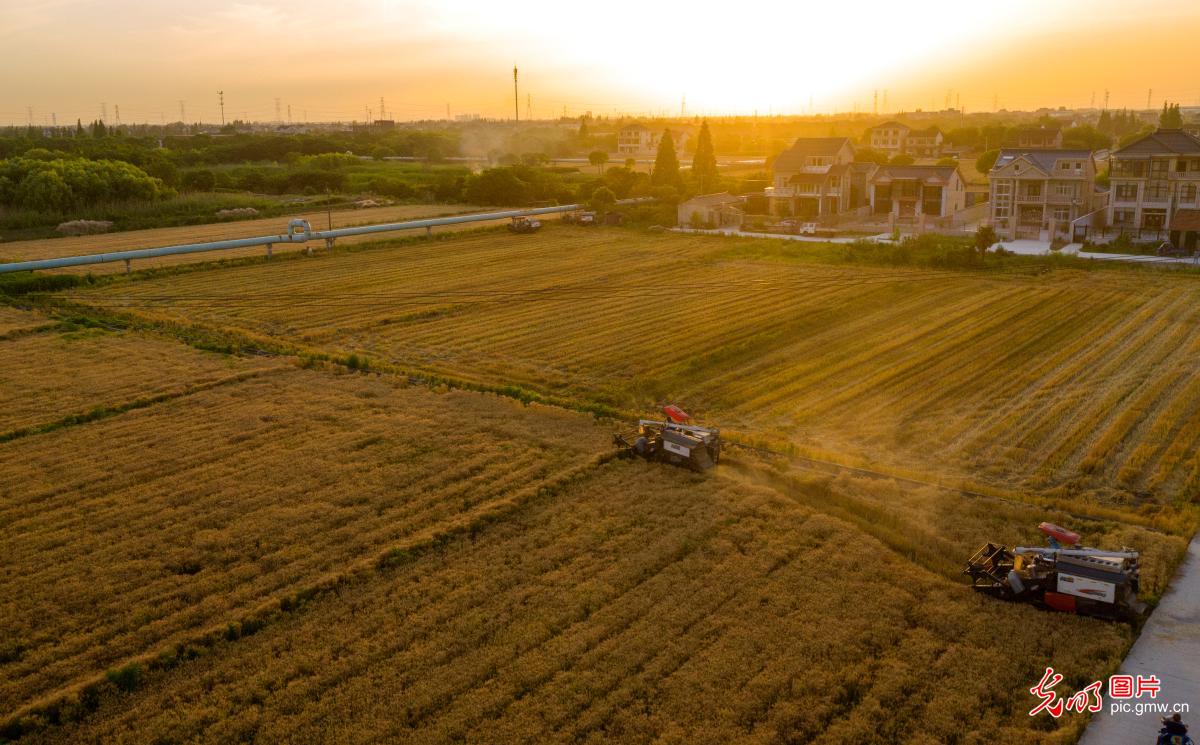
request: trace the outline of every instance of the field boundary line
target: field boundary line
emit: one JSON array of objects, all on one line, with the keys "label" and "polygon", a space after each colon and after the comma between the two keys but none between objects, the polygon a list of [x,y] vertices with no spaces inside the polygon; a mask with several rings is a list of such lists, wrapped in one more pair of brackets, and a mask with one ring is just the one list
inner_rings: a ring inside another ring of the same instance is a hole
[{"label": "field boundary line", "polygon": [[282,370],[287,368],[272,367],[246,371],[211,381],[189,385],[182,388],[142,397],[111,406],[98,406],[87,412],[65,416],[53,421],[0,433],[0,444],[31,436],[52,432],[69,427],[85,424],[117,416],[132,411],[148,408],[157,404],[179,399],[226,385],[245,381]]},{"label": "field boundary line", "polygon": [[[564,472],[545,483],[523,489],[506,499],[491,502],[443,524],[430,526],[408,539],[347,564],[340,570],[318,578],[306,585],[269,598],[236,619],[216,624],[153,651],[127,658],[107,670],[67,685],[17,709],[0,720],[0,740],[14,740],[31,733],[69,721],[81,721],[102,706],[102,697],[111,699],[113,694],[136,689],[142,679],[141,671],[156,672],[167,671],[218,647],[223,642],[233,642],[303,609],[308,603],[339,591],[355,583],[368,581],[384,572],[395,570],[434,551],[444,551],[454,538],[478,533],[489,526],[514,516],[543,500],[555,497],[619,457],[619,451],[611,450],[597,455],[582,465]],[[133,685],[120,686],[112,679],[132,670]]]},{"label": "field boundary line", "polygon": [[35,326],[24,327],[11,330],[0,334],[0,342],[10,341],[51,331],[60,330],[68,330],[63,322],[59,321],[52,321]]}]

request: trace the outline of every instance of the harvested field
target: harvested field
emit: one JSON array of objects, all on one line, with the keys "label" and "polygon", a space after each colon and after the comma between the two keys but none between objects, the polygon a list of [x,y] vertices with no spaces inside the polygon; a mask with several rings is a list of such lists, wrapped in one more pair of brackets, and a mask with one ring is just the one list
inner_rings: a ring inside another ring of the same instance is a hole
[{"label": "harvested field", "polygon": [[[964,586],[960,567],[981,542],[1039,543],[1038,521],[1067,523],[1100,548],[1136,547],[1143,555],[1142,598],[1155,600],[1179,563],[1194,516],[1200,391],[1193,383],[1196,277],[1183,273],[1064,269],[1038,274],[849,265],[825,256],[705,237],[552,227],[535,237],[488,233],[348,249],[311,258],[109,279],[32,300],[124,331],[59,326],[0,340],[0,383],[24,393],[5,400],[11,427],[62,424],[0,441],[0,557],[0,675],[0,735],[23,732],[29,742],[279,741],[536,742],[1004,742],[1064,745],[1075,740],[1085,718],[1030,719],[1028,690],[1049,663],[1066,672],[1072,689],[1114,671],[1136,629],[977,597]],[[734,448],[704,477],[657,464],[607,460],[614,427],[569,409],[650,410],[669,398],[776,454]],[[789,450],[911,477],[897,480],[795,456]],[[208,348],[258,350],[263,356],[212,355],[170,339]],[[918,482],[977,483],[987,494]],[[503,391],[506,398],[451,388],[439,382]],[[521,405],[540,394],[565,406]]]},{"label": "harvested field", "polygon": [[52,321],[41,314],[0,305],[0,341],[11,337],[20,335],[45,326],[52,325]]},{"label": "harvested field", "polygon": [[662,399],[681,400],[750,437],[949,480],[1124,504],[1147,499],[1163,502],[1200,496],[1200,383],[1192,373],[1200,342],[1192,332],[1200,315],[1200,289],[1194,276],[1148,272],[1059,270],[1043,275],[847,266],[719,238],[557,228],[534,237],[482,234],[426,245],[408,244],[273,266],[259,265],[116,285],[79,294],[85,302],[132,310],[141,315],[273,337],[312,349],[352,352],[409,369],[596,402],[628,410],[646,410]]},{"label": "harvested field", "polygon": [[492,515],[588,462],[607,448],[607,434],[585,417],[488,396],[403,387],[402,381],[286,368],[95,422],[0,443],[0,556],[6,557],[1,592],[5,599],[0,617],[0,702],[26,703],[81,682],[126,659],[157,652],[244,617],[333,576],[349,573],[390,549],[424,542]]},{"label": "harvested field", "polygon": [[168,339],[89,328],[66,331],[45,331],[0,341],[0,353],[5,361],[0,367],[0,439],[22,430],[52,425],[68,417],[88,416],[157,398],[180,396],[192,391],[242,379],[270,369],[279,369],[283,363],[277,360],[239,358],[195,350]]},{"label": "harvested field", "polygon": [[[250,637],[219,645],[212,653],[150,678],[142,690],[106,703],[95,718],[33,738],[34,742],[208,741],[698,743],[762,742],[1071,743],[1083,720],[1041,721],[1028,718],[1025,689],[1046,658],[1088,680],[1114,665],[1128,641],[1127,627],[988,602],[848,528],[845,523],[798,504],[794,494],[637,463],[612,463],[555,497],[537,501],[474,539],[459,538],[435,553],[318,599]],[[828,490],[823,483],[796,482],[803,502]]]},{"label": "harvested field", "polygon": [[[97,235],[0,243],[0,263],[91,254],[278,234],[286,231],[288,221],[294,217],[308,220],[314,229],[336,228],[494,210],[459,204],[434,204],[430,205],[405,205],[337,211],[330,214],[320,211],[251,220],[217,222],[203,225],[140,230]],[[251,248],[141,260],[134,263],[134,269],[140,269],[263,255],[264,247]],[[54,272],[107,274],[126,271],[123,262],[64,269]],[[280,252],[300,250],[302,245],[277,244],[273,250]],[[339,239],[338,245],[378,239],[368,237]],[[314,250],[324,244],[312,241],[311,246]],[[457,229],[452,226],[437,229],[443,231]]]}]

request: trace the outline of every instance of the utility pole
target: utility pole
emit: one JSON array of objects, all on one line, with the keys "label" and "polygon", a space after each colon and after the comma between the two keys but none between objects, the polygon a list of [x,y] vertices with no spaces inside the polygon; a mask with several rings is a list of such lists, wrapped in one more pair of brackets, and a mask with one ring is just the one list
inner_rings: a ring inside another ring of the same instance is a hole
[{"label": "utility pole", "polygon": [[101,117],[100,121],[103,123],[107,123],[107,106],[106,102],[101,102]]},{"label": "utility pole", "polygon": [[519,106],[518,83],[518,69],[515,64],[513,70],[514,94],[514,111],[515,123],[519,124]]},{"label": "utility pole", "polygon": [[275,119],[277,123],[282,122],[281,111],[281,100],[278,96],[274,98],[275,114]]},{"label": "utility pole", "polygon": [[1151,87],[1148,91],[1146,108],[1151,110],[1153,109],[1152,104],[1152,95],[1153,91]]},{"label": "utility pole", "polygon": [[879,94],[878,89],[875,89],[873,95],[873,114],[878,116],[879,110],[878,106],[879,104]]},{"label": "utility pole", "polygon": [[182,99],[178,101],[180,114],[180,123],[186,123],[185,103]]},{"label": "utility pole", "polygon": [[289,126],[292,122],[292,115],[291,106],[289,103],[287,106],[287,119]]},{"label": "utility pole", "polygon": [[531,94],[527,94],[527,121],[532,121],[531,102]]},{"label": "utility pole", "polygon": [[387,118],[386,114],[386,110],[385,106],[384,97],[380,96],[380,119],[383,120]]},{"label": "utility pole", "polygon": [[225,114],[224,107],[223,90],[218,92],[219,100],[220,117],[222,128],[225,124]]},{"label": "utility pole", "polygon": [[1091,94],[1091,101],[1090,108],[1094,109],[1096,104],[1096,93],[1094,89]]},{"label": "utility pole", "polygon": [[446,102],[446,120],[450,121],[452,120],[450,103]]},{"label": "utility pole", "polygon": [[121,122],[120,117],[119,105],[114,105],[115,115],[115,124],[119,126]]},{"label": "utility pole", "polygon": [[1106,111],[1109,107],[1109,90],[1106,88],[1104,92],[1104,108]]}]

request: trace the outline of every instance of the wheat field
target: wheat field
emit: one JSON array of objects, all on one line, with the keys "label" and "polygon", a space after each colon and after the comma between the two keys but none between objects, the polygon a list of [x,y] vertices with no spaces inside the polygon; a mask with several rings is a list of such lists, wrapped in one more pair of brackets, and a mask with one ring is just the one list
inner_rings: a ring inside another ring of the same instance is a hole
[{"label": "wheat field", "polygon": [[[495,232],[354,247],[327,255],[107,279],[72,290],[30,296],[39,313],[0,306],[0,401],[0,555],[7,557],[0,583],[0,736],[32,742],[325,741],[765,742],[1073,743],[1085,719],[1030,720],[1025,691],[1051,661],[1077,685],[1113,671],[1133,640],[1133,628],[996,602],[970,594],[959,571],[980,542],[1037,543],[1042,519],[1074,526],[1092,546],[1141,550],[1143,597],[1158,598],[1181,559],[1194,524],[1196,409],[1193,275],[1128,271],[972,272],[864,265],[715,238],[553,227],[534,237]],[[583,411],[647,412],[675,400],[745,444],[704,477],[657,464],[612,460],[611,432],[625,425]],[[873,474],[837,468],[827,460],[874,467]]]},{"label": "wheat field", "polygon": [[666,399],[684,401],[731,430],[817,452],[1004,488],[1085,497],[1119,505],[1200,496],[1200,382],[1193,373],[1200,346],[1193,330],[1200,314],[1200,298],[1194,277],[1142,272],[979,273],[835,265],[801,258],[773,259],[730,240],[557,228],[537,238],[484,234],[429,245],[407,244],[276,266],[261,265],[112,286],[78,295],[83,301],[142,315],[267,336],[308,348],[359,354],[411,370],[497,383],[644,412]]}]

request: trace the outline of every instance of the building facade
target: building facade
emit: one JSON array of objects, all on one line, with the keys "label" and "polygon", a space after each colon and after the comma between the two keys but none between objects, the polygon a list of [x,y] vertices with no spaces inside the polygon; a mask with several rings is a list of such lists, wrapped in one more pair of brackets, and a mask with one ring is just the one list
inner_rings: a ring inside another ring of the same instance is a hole
[{"label": "building facade", "polygon": [[941,131],[935,125],[927,128],[910,130],[904,138],[904,144],[902,152],[915,158],[937,158],[941,157],[944,137]]},{"label": "building facade", "polygon": [[884,153],[890,156],[898,155],[905,151],[905,141],[911,128],[899,122],[890,121],[869,129],[867,138],[871,149]]},{"label": "building facade", "polygon": [[856,151],[848,138],[830,137],[826,138],[799,138],[790,148],[779,155],[774,163],[772,185],[764,191],[772,214],[805,217],[816,217],[839,214],[851,208],[852,165]]},{"label": "building facade", "polygon": [[724,193],[697,196],[680,203],[677,207],[677,221],[680,226],[699,228],[741,227],[744,215],[744,200],[740,197]]},{"label": "building facade", "polygon": [[1002,240],[1031,239],[1036,240],[1073,239],[1072,224],[1080,218],[1090,214],[1102,205],[1102,199],[1095,191],[1096,168],[1091,151],[1054,149],[1003,149],[989,175],[991,225]]},{"label": "building facade", "polygon": [[868,188],[871,212],[878,215],[890,214],[899,220],[918,220],[923,217],[932,218],[946,218],[966,207],[966,184],[957,166],[910,165],[906,166],[883,165],[878,167],[869,180]]},{"label": "building facade", "polygon": [[1181,130],[1158,130],[1112,153],[1110,157],[1110,197],[1108,209],[1108,224],[1114,229],[1145,238],[1169,238],[1170,231],[1182,232],[1173,223],[1192,225],[1189,212],[1200,208],[1200,139]]},{"label": "building facade", "polygon": [[625,126],[618,130],[617,137],[617,153],[626,156],[652,156],[656,154],[664,132],[670,131],[677,156],[681,157],[684,151],[688,137],[688,132],[681,128],[675,128],[659,131],[653,130],[639,123],[634,123]]}]

